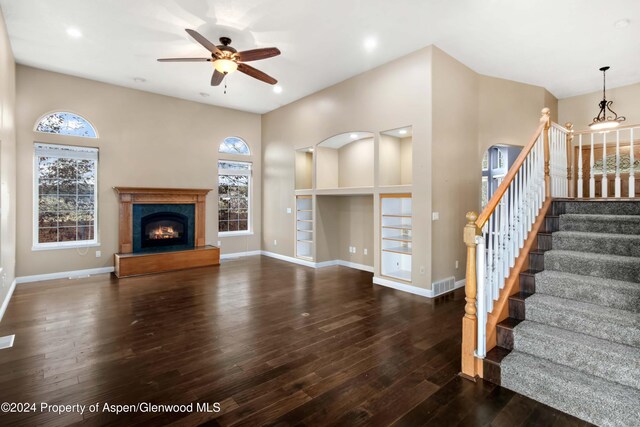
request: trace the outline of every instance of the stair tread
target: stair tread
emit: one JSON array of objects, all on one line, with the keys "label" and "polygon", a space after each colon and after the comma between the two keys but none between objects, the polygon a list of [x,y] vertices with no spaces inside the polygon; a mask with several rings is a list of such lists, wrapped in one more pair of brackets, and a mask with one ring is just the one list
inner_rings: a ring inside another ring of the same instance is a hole
[{"label": "stair tread", "polygon": [[495,346],[494,348],[487,352],[486,357],[485,355],[485,360],[498,365],[502,362],[502,360],[512,351],[499,346]]},{"label": "stair tread", "polygon": [[604,258],[613,261],[619,260],[621,261],[636,262],[640,263],[640,257],[636,257],[619,255],[603,254],[587,252],[575,251],[564,250],[558,249],[551,249],[553,250],[546,251],[546,255],[553,254],[564,254],[582,257],[588,260],[600,260]]},{"label": "stair tread", "polygon": [[605,339],[640,348],[640,314],[622,310],[554,296],[537,293],[530,296],[526,301],[526,319],[533,321],[582,333],[595,337]]},{"label": "stair tread", "polygon": [[622,239],[636,241],[640,241],[640,235],[628,234],[604,233],[589,232],[579,231],[557,231],[551,234],[554,236],[566,236],[580,238],[591,238],[604,240],[607,239]]},{"label": "stair tread", "polygon": [[533,295],[533,293],[522,291],[520,291],[511,295],[510,295],[509,299],[517,300],[519,301],[523,301]]},{"label": "stair tread", "polygon": [[516,351],[512,351],[501,362],[501,381],[503,386],[567,413],[601,426],[612,426],[637,425],[637,421],[640,416],[640,409],[637,404],[640,399],[640,390],[572,369],[547,360]]},{"label": "stair tread", "polygon": [[541,272],[546,271],[544,270],[532,269],[528,269],[526,270],[521,272],[520,274],[529,275],[533,276]]},{"label": "stair tread", "polygon": [[556,363],[576,369],[586,373],[591,373],[615,382],[640,389],[640,350],[631,346],[622,344],[561,328],[525,320],[517,325],[514,329],[514,350],[550,360]]},{"label": "stair tread", "polygon": [[559,216],[565,218],[588,220],[586,221],[600,219],[610,221],[627,221],[636,222],[640,223],[640,215],[627,215],[605,214],[587,214],[566,213]]},{"label": "stair tread", "polygon": [[[587,276],[566,272],[551,270],[545,270],[534,273],[536,277],[547,277],[558,280],[566,278],[568,279],[579,280],[594,286],[594,287],[601,286],[605,286],[620,289],[630,290],[635,292],[636,290],[640,295],[640,284],[638,283],[618,280],[599,277]],[[541,291],[537,289],[537,292],[545,293]]]}]

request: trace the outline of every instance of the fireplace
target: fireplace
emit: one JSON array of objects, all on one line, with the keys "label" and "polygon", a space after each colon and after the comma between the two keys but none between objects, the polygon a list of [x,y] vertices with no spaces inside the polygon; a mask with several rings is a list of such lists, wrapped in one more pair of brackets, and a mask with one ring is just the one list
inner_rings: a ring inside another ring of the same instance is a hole
[{"label": "fireplace", "polygon": [[195,206],[191,204],[164,204],[142,203],[132,205],[132,215],[133,253],[157,252],[189,249],[195,247]]},{"label": "fireplace", "polygon": [[218,247],[205,245],[205,206],[206,196],[210,189],[182,189],[126,187],[114,187],[119,199],[119,253],[114,254],[115,274],[119,278],[199,267],[215,266],[220,264],[220,251]]},{"label": "fireplace", "polygon": [[141,220],[141,248],[181,245],[187,244],[187,238],[189,226],[188,217],[179,213],[169,212],[159,212],[144,216]]}]

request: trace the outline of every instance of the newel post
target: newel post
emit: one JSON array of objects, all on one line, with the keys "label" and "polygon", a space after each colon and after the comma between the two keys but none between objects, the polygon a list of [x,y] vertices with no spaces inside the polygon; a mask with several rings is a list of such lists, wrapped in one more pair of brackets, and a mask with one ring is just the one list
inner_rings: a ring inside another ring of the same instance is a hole
[{"label": "newel post", "polygon": [[568,132],[567,135],[567,173],[567,179],[568,191],[567,193],[569,197],[574,198],[575,196],[575,192],[573,182],[573,178],[572,169],[573,161],[572,157],[573,153],[573,139],[574,135],[573,126],[572,122],[568,122],[564,125]]},{"label": "newel post", "polygon": [[479,375],[474,354],[477,344],[476,287],[476,236],[479,232],[475,222],[479,216],[474,212],[467,212],[466,217],[467,223],[464,229],[464,241],[467,247],[466,277],[465,286],[465,313],[462,323],[462,375],[470,379],[475,379]]},{"label": "newel post", "polygon": [[550,109],[546,107],[541,110],[542,115],[540,120],[545,124],[543,132],[544,132],[544,170],[545,192],[545,199],[550,198],[551,196],[551,187],[550,164],[550,147],[549,140],[550,118]]}]

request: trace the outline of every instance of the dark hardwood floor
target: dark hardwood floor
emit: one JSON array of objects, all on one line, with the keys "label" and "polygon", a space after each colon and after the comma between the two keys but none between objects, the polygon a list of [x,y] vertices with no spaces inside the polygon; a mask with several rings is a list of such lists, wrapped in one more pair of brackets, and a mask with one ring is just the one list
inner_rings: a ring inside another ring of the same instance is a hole
[{"label": "dark hardwood floor", "polygon": [[92,412],[59,414],[39,411],[20,413],[0,413],[0,425],[65,425],[79,423],[94,425],[231,425],[406,426],[431,425],[515,426],[522,425],[587,425],[574,418],[487,382],[469,382],[458,377],[460,361],[460,331],[464,302],[462,290],[432,300],[373,285],[369,273],[338,266],[315,270],[262,256],[224,261],[222,266],[118,280],[108,275],[18,285],[0,327],[0,336],[16,333],[14,348],[0,351],[0,402],[64,404],[133,404],[146,401],[155,404],[221,403],[221,412],[165,413],[149,412],[121,413]]}]

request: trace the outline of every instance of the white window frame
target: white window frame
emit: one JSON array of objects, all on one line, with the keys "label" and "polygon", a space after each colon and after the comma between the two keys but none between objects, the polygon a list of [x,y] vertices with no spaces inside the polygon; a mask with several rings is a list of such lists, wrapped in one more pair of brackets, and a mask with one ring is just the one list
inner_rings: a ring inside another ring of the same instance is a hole
[{"label": "white window frame", "polygon": [[[32,251],[93,247],[100,246],[99,240],[98,213],[98,181],[99,159],[99,148],[91,147],[76,146],[64,144],[57,144],[34,142],[34,148],[33,163],[34,167],[33,174],[33,242]],[[94,238],[90,240],[40,243],[39,238],[39,157],[45,156],[50,157],[77,159],[90,159],[95,160],[94,212]],[[56,151],[62,149],[66,150],[64,152]],[[47,150],[52,150],[50,151],[47,155]]]},{"label": "white window frame", "polygon": [[[247,230],[237,231],[218,231],[218,237],[226,237],[248,235],[253,235],[253,211],[252,207],[253,185],[253,162],[249,161],[218,159],[218,173],[217,171],[218,189],[219,187],[221,170],[225,171],[224,175],[248,176],[248,191],[247,196],[248,200],[247,205]],[[220,169],[220,162],[231,163],[241,163],[249,165],[249,169]],[[217,208],[218,218],[216,225],[219,230],[219,208]],[[219,201],[219,192],[217,202]]]}]

